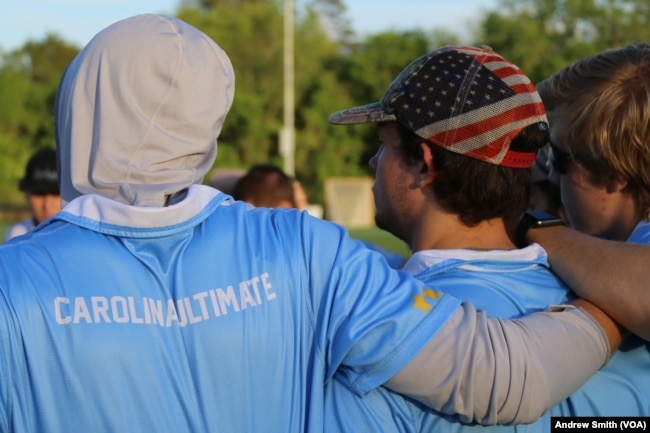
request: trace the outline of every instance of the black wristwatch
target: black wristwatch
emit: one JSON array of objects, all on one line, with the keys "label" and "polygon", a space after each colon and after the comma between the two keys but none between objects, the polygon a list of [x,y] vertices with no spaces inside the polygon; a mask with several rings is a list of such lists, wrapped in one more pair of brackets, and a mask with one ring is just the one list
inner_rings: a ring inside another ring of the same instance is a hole
[{"label": "black wristwatch", "polygon": [[563,220],[558,216],[546,211],[533,210],[535,211],[528,211],[522,215],[518,223],[515,234],[515,243],[518,248],[523,248],[528,246],[527,234],[529,229],[561,225],[564,225]]}]

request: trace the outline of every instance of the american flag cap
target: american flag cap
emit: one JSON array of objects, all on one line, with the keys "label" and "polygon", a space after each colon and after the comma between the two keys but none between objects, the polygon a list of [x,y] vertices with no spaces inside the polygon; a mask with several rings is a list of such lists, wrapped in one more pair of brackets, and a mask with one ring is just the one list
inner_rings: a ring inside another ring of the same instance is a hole
[{"label": "american flag cap", "polygon": [[426,141],[451,151],[494,164],[515,168],[528,168],[534,164],[537,152],[520,152],[509,149],[512,141],[526,126],[537,124],[541,131],[548,131],[548,123],[542,101],[534,85],[521,69],[488,47],[446,46],[423,55],[407,66],[393,81],[380,101],[374,103],[339,111],[330,115],[329,122],[333,124],[353,124],[397,121]]}]

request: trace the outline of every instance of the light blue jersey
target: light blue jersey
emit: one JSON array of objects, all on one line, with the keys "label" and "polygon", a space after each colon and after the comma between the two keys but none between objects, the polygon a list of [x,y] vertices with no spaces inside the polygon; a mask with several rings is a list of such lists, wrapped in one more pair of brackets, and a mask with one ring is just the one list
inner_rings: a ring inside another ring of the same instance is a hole
[{"label": "light blue jersey", "polygon": [[[606,366],[567,400],[551,411],[553,415],[620,416],[650,415],[650,343],[633,335],[626,338]],[[637,243],[650,244],[650,224],[646,222],[639,224],[628,239],[629,243]]]},{"label": "light blue jersey", "polygon": [[[382,388],[376,389],[362,399],[351,393],[344,383],[335,380],[328,384],[326,400],[330,431],[433,432],[463,432],[484,431],[507,432],[550,432],[550,416],[650,416],[650,355],[648,343],[630,336],[606,366],[569,398],[532,424],[511,426],[492,426],[488,427],[462,424],[455,417],[432,411],[409,399]],[[478,252],[463,250],[422,251],[417,253],[405,264],[404,269],[426,282],[435,279],[437,287],[460,298],[471,301],[489,314],[507,318],[514,317],[568,301],[573,296],[559,279],[549,270],[545,251],[536,244],[521,250]]]},{"label": "light blue jersey", "polygon": [[[210,432],[266,432],[321,431],[323,427],[323,384],[337,372],[346,384],[361,394],[391,378],[417,353],[460,304],[456,299],[443,295],[428,314],[410,306],[421,288],[403,273],[392,272],[380,255],[367,250],[361,242],[351,240],[342,228],[294,210],[253,209],[207,187],[193,186],[185,200],[167,208],[136,208],[91,195],[78,197],[46,224],[0,248],[0,431],[31,432]],[[163,226],[156,225],[162,214],[177,221]]]}]

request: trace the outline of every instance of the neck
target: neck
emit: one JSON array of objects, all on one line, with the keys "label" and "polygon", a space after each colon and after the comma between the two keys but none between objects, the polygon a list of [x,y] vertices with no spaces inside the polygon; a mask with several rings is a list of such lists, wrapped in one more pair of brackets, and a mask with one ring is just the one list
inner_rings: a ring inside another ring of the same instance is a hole
[{"label": "neck", "polygon": [[417,227],[416,233],[411,244],[413,252],[430,249],[467,249],[484,251],[489,250],[508,250],[516,248],[507,233],[503,219],[498,218],[481,221],[477,226],[469,227],[461,222],[456,215],[442,214],[436,217],[423,219]]},{"label": "neck", "polygon": [[613,216],[607,230],[599,236],[606,239],[624,242],[626,241],[640,222],[645,220],[649,217],[643,214],[640,210],[637,204],[633,199],[630,194],[620,194],[621,200],[621,204],[612,212]]}]

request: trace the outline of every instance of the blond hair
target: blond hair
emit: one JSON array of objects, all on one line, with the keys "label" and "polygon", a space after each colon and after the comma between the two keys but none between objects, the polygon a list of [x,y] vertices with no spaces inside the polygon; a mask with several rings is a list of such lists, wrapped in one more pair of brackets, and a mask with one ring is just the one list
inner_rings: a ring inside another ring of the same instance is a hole
[{"label": "blond hair", "polygon": [[624,47],[606,50],[592,56],[584,58],[561,70],[538,85],[538,90],[547,109],[550,125],[557,139],[563,143],[578,162],[593,174],[597,181],[626,180],[628,190],[633,196],[645,219],[650,212],[650,45],[643,43],[635,43]]}]

